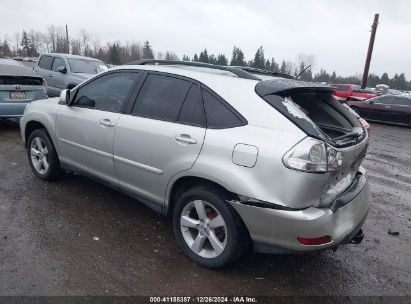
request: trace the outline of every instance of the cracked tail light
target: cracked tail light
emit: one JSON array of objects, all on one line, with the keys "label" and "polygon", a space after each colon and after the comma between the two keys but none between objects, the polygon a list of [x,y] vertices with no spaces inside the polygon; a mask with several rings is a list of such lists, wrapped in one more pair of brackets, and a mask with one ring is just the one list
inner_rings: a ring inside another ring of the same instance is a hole
[{"label": "cracked tail light", "polygon": [[284,155],[283,160],[284,165],[288,168],[300,171],[318,173],[334,171],[338,170],[342,164],[342,153],[327,145],[322,141],[307,137],[301,141]]}]

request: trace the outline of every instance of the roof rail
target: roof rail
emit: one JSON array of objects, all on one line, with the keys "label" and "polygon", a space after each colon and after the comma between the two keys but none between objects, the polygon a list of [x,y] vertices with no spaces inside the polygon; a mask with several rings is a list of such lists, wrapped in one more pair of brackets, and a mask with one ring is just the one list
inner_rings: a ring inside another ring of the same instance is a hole
[{"label": "roof rail", "polygon": [[261,80],[261,79],[244,70],[237,67],[225,66],[210,64],[206,63],[186,61],[174,60],[167,60],[145,59],[140,60],[136,60],[125,64],[126,65],[144,65],[148,64],[161,65],[181,65],[199,67],[214,69],[228,71],[234,74],[240,78],[256,80]]},{"label": "roof rail", "polygon": [[252,67],[238,66],[234,66],[237,68],[241,69],[250,73],[258,74],[262,75],[266,75],[270,76],[279,77],[290,79],[296,79],[296,77],[286,73],[277,72],[273,72],[265,70]]}]

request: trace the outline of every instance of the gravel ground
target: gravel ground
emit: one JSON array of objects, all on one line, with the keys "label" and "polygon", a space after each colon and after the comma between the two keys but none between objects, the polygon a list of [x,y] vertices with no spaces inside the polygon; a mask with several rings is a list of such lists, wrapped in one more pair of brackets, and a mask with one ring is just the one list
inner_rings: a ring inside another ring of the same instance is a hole
[{"label": "gravel ground", "polygon": [[[170,221],[131,199],[81,176],[67,173],[61,181],[50,183],[42,182],[34,177],[28,165],[25,151],[20,142],[18,127],[0,121],[0,295],[226,295],[270,296],[275,295],[344,295],[348,296],[365,295],[411,295],[411,211],[411,129],[373,123],[370,147],[364,165],[368,170],[371,186],[372,204],[368,218],[364,226],[365,238],[362,244],[342,246],[336,252],[330,251],[312,254],[292,256],[265,255],[249,252],[236,264],[226,269],[215,271],[202,268],[188,260],[179,250],[173,237]],[[389,229],[400,232],[398,236],[388,234]]]}]

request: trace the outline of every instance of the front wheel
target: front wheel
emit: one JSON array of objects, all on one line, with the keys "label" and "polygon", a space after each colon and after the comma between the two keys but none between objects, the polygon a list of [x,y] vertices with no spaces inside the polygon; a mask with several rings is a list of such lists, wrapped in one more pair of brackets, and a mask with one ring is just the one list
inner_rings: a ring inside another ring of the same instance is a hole
[{"label": "front wheel", "polygon": [[30,166],[34,174],[39,178],[43,180],[54,180],[61,176],[62,172],[59,161],[58,156],[52,143],[47,133],[44,129],[38,129],[33,131],[30,135],[28,139],[27,146],[27,153]]},{"label": "front wheel", "polygon": [[249,243],[249,235],[241,219],[234,209],[225,201],[230,198],[225,192],[215,187],[198,186],[191,189],[186,192],[179,198],[174,210],[173,217],[173,223],[174,233],[179,246],[190,259],[202,266],[209,268],[218,268],[230,264],[239,258],[243,253]]}]

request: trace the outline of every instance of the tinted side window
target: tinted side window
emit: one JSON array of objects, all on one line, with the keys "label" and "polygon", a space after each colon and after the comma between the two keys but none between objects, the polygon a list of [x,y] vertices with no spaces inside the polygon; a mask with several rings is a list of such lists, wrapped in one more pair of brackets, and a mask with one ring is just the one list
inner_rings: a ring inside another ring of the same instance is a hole
[{"label": "tinted side window", "polygon": [[117,113],[121,111],[124,105],[127,96],[133,84],[137,80],[139,73],[124,72],[119,73],[111,73],[98,78],[80,88],[72,105],[81,107],[92,108],[99,110],[113,112]]},{"label": "tinted side window", "polygon": [[392,97],[388,96],[384,96],[375,100],[375,103],[388,104],[392,104],[393,102]]},{"label": "tinted side window", "polygon": [[59,67],[65,67],[65,64],[63,59],[59,58],[56,57],[53,62],[52,69],[52,71],[56,71],[57,72]]},{"label": "tinted side window", "polygon": [[237,127],[243,125],[241,120],[234,114],[214,96],[208,92],[203,90],[203,94],[204,106],[206,111],[207,127],[216,129],[223,128],[228,128]]},{"label": "tinted side window", "polygon": [[168,76],[153,74],[149,74],[146,79],[140,91],[133,109],[132,114],[139,116],[169,121],[176,121],[183,103],[186,97],[191,84],[191,82]]},{"label": "tinted side window", "polygon": [[194,84],[191,87],[178,116],[178,122],[182,123],[196,126],[205,127],[205,116],[203,103],[201,97],[200,89],[198,85]]},{"label": "tinted side window", "polygon": [[40,68],[50,70],[53,61],[53,57],[49,56],[42,56],[39,61],[38,65]]},{"label": "tinted side window", "polygon": [[407,98],[397,97],[395,97],[393,104],[398,105],[411,106],[411,99]]}]

